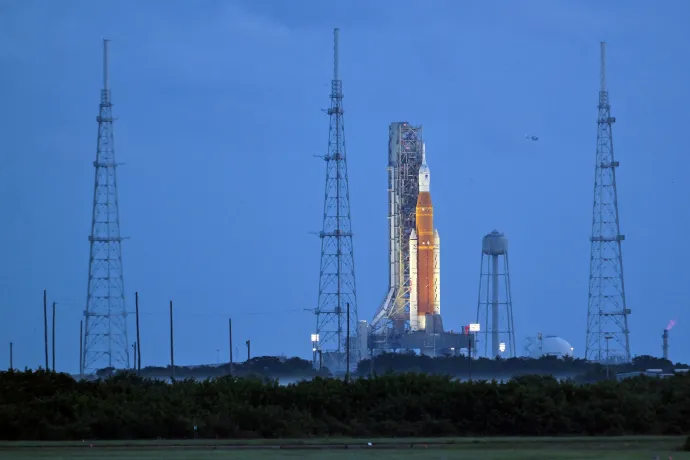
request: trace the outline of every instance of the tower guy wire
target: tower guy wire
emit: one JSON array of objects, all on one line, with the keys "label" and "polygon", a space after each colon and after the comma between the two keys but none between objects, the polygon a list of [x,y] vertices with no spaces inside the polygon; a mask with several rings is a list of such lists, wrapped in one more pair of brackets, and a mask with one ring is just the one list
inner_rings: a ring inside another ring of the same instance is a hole
[{"label": "tower guy wire", "polygon": [[[332,372],[344,373],[347,369],[346,355],[348,344],[346,327],[351,325],[350,335],[357,335],[358,315],[357,311],[353,236],[351,225],[350,203],[343,116],[343,94],[339,71],[339,28],[334,30],[334,75],[331,84],[331,105],[327,112],[330,118],[328,151],[324,158],[326,165],[326,180],[324,204],[323,227],[319,235],[321,240],[320,278],[319,283],[318,304],[315,310],[317,339],[316,344],[317,354]],[[353,363],[359,362],[358,349],[352,348]],[[349,319],[345,308],[349,303]],[[313,362],[315,369],[320,363]]]},{"label": "tower guy wire", "polygon": [[606,85],[605,56],[605,42],[601,42],[601,57],[600,84],[597,127],[597,140],[591,246],[587,326],[585,355],[585,359],[601,362],[620,361],[631,361],[628,324],[628,316],[631,312],[626,303],[621,243],[626,238],[620,233],[620,228],[616,179],[616,170],[620,163],[614,159],[612,127],[616,120],[611,114],[608,92]]},{"label": "tower guy wire", "polygon": [[89,267],[86,307],[84,311],[85,320],[84,337],[82,356],[82,371],[86,374],[91,374],[100,369],[108,367],[121,368],[130,368],[130,360],[122,256],[117,183],[116,178],[117,163],[115,157],[111,95],[109,86],[108,49],[109,40],[105,39],[103,43],[103,86],[97,119],[98,129],[97,154],[94,162],[95,174],[91,233],[89,237],[90,246]]}]

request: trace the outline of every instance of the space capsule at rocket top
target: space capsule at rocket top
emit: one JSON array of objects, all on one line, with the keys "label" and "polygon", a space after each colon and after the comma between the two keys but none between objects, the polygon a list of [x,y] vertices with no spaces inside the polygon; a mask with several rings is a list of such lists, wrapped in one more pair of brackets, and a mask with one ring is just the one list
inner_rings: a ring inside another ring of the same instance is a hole
[{"label": "space capsule at rocket top", "polygon": [[419,183],[418,190],[419,193],[425,192],[430,193],[430,170],[427,164],[426,159],[426,154],[425,143],[422,146],[422,163],[419,169],[418,182]]},{"label": "space capsule at rocket top", "polygon": [[411,231],[410,240],[410,327],[412,331],[426,329],[426,314],[440,314],[440,237],[433,224],[433,206],[430,193],[430,170],[426,161],[426,154],[425,143],[422,147],[422,163],[419,169],[419,185],[416,209],[416,230]]}]

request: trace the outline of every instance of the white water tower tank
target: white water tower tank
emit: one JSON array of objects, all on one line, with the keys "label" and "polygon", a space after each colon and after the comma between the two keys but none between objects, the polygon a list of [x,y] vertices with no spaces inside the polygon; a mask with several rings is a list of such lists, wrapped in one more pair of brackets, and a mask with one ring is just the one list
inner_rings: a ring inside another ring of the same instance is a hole
[{"label": "white water tower tank", "polygon": [[494,256],[503,255],[507,252],[508,248],[508,241],[504,234],[495,230],[490,233],[484,236],[482,243],[482,250],[484,254]]}]

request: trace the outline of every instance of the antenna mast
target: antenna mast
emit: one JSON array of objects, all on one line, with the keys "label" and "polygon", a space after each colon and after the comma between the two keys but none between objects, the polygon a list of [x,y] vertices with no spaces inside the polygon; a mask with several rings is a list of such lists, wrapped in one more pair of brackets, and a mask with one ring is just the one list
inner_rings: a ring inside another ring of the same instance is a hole
[{"label": "antenna mast", "polygon": [[599,65],[599,91],[605,94],[606,90],[606,42],[601,42],[599,47],[601,55]]},{"label": "antenna mast", "polygon": [[[334,30],[334,72],[331,87],[331,106],[327,112],[330,118],[328,151],[324,158],[326,162],[326,183],[323,224],[323,228],[320,233],[321,243],[320,281],[319,286],[318,304],[315,311],[317,340],[315,344],[318,349],[314,356],[319,356],[332,372],[343,373],[347,372],[348,324],[351,336],[356,336],[358,320],[356,297],[355,271],[351,222],[348,178],[345,143],[342,98],[342,82],[339,77],[339,28]],[[351,347],[354,364],[359,361],[358,349]],[[349,303],[349,319],[345,308]],[[314,368],[319,367],[315,357]]]},{"label": "antenna mast", "polygon": [[588,313],[585,359],[601,362],[627,362],[631,361],[628,324],[628,315],[632,312],[627,307],[625,294],[621,243],[625,238],[620,231],[616,176],[616,170],[620,163],[614,159],[612,132],[612,126],[616,120],[611,114],[608,93],[606,86],[605,57],[605,42],[602,42],[599,98],[597,128],[597,145],[591,244]]},{"label": "antenna mast", "polygon": [[91,374],[100,369],[111,367],[118,368],[130,368],[129,344],[127,330],[127,314],[124,289],[118,197],[116,174],[117,163],[115,158],[112,108],[109,83],[108,40],[103,39],[103,86],[99,108],[97,154],[94,162],[95,172],[91,233],[89,237],[90,247],[88,282],[84,326],[84,340],[82,350],[82,371],[87,374]]}]

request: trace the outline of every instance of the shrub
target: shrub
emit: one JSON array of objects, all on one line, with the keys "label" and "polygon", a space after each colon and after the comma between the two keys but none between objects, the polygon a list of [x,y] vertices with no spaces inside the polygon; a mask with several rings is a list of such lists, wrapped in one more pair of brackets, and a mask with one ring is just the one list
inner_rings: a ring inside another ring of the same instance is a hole
[{"label": "shrub", "polygon": [[[128,375],[117,375],[107,380],[74,382],[69,376],[44,372],[0,372],[0,439],[49,440],[186,438],[196,435],[203,438],[253,437],[370,436],[458,436],[624,434],[634,435],[690,431],[690,419],[677,409],[690,402],[690,375],[664,379],[638,379],[579,385],[546,377],[522,377],[506,383],[476,381],[463,383],[446,377],[421,374],[387,375],[344,382],[340,380],[321,378],[283,386],[266,379],[222,378],[200,382],[186,380],[169,384]],[[690,451],[690,436],[683,448]]]}]

